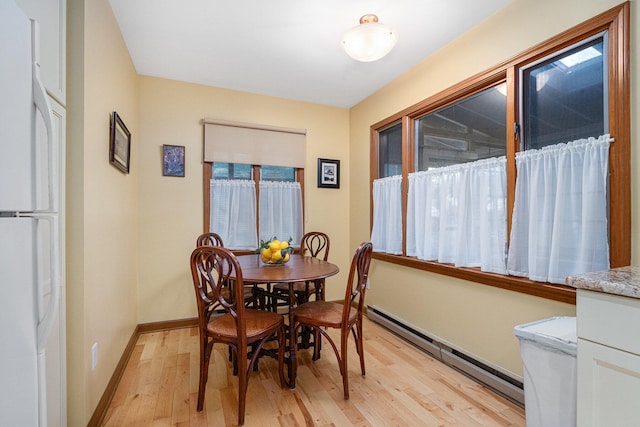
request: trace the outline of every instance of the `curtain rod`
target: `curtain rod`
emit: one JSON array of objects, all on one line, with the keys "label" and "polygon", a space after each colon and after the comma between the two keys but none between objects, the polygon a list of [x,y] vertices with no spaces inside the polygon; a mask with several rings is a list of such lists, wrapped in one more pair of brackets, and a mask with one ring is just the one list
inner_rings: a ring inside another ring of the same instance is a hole
[{"label": "curtain rod", "polygon": [[258,124],[247,123],[215,119],[203,118],[202,120],[202,124],[208,124],[232,127],[261,130],[296,134],[305,135],[307,134],[307,129],[301,129],[281,127]]}]

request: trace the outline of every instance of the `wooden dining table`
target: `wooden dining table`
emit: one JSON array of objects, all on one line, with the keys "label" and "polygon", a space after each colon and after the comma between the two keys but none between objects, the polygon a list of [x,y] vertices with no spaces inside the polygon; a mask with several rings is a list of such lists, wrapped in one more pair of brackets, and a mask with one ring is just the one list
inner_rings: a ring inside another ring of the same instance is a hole
[{"label": "wooden dining table", "polygon": [[286,264],[266,264],[262,262],[260,254],[237,256],[241,268],[244,283],[257,285],[267,283],[271,284],[284,283],[289,285],[288,305],[289,337],[287,345],[288,351],[288,385],[290,389],[295,389],[296,371],[296,347],[297,342],[293,320],[296,300],[294,292],[294,283],[298,282],[313,281],[317,291],[322,285],[322,280],[340,272],[337,266],[321,259],[293,253]]}]

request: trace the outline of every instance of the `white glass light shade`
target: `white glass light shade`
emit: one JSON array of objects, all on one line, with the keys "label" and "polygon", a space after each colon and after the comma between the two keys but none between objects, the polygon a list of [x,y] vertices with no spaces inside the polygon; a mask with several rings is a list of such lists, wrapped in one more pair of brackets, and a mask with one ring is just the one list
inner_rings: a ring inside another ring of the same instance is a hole
[{"label": "white glass light shade", "polygon": [[361,24],[348,31],[344,36],[342,42],[343,47],[348,55],[359,61],[366,62],[371,62],[380,59],[389,53],[393,48],[397,41],[397,35],[391,28],[383,24],[378,23],[378,18],[374,15],[365,15],[360,20]]}]

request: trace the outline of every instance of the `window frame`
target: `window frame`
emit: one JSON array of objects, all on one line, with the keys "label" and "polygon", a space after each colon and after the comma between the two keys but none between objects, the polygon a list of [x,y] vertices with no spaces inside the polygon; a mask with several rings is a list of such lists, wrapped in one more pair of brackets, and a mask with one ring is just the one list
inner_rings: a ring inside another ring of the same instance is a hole
[{"label": "window frame", "polygon": [[[204,233],[210,232],[210,182],[213,177],[213,162],[203,161],[203,227]],[[294,168],[295,181],[300,183],[302,199],[302,219],[304,225],[305,211],[305,196],[304,173],[304,168]],[[259,190],[260,173],[261,165],[252,165],[252,179],[254,183],[256,191],[256,200],[259,200],[260,188]],[[233,250],[232,252],[237,255],[244,255],[254,253],[253,251],[241,250]],[[256,229],[258,229],[260,211],[256,216]]]},{"label": "window frame", "polygon": [[[516,176],[515,153],[521,148],[516,124],[520,124],[518,90],[519,70],[541,59],[604,31],[608,31],[608,116],[609,132],[616,141],[611,144],[609,163],[609,192],[610,268],[629,266],[631,258],[631,226],[630,103],[630,2],[625,2],[519,54],[513,58],[494,66],[372,125],[370,129],[370,195],[373,191],[373,181],[378,178],[378,132],[398,122],[402,122],[402,170],[403,254],[406,254],[406,224],[408,185],[408,174],[413,171],[415,163],[414,143],[415,121],[426,114],[456,102],[465,97],[505,81],[507,88],[507,110],[506,114],[507,132],[507,225],[510,233],[515,195],[515,180]],[[482,272],[479,268],[463,268],[431,261],[425,261],[412,257],[374,252],[373,258],[407,267],[436,273],[526,294],[575,305],[575,289],[565,285],[535,282],[526,278]],[[370,224],[373,224],[373,201],[370,197]]]}]

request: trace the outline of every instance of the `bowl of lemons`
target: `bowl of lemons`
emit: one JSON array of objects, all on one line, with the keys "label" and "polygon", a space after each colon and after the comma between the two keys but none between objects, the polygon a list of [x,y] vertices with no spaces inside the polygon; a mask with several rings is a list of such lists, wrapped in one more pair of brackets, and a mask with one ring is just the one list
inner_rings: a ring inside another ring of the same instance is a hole
[{"label": "bowl of lemons", "polygon": [[262,262],[266,264],[273,265],[284,264],[288,262],[294,250],[292,246],[291,247],[292,237],[287,241],[281,241],[276,238],[278,237],[274,237],[267,241],[261,241],[260,247],[256,251],[260,253]]}]

